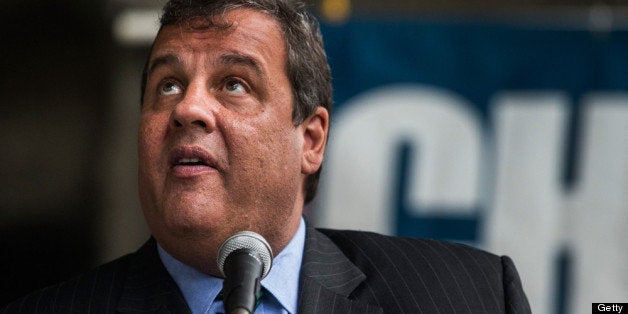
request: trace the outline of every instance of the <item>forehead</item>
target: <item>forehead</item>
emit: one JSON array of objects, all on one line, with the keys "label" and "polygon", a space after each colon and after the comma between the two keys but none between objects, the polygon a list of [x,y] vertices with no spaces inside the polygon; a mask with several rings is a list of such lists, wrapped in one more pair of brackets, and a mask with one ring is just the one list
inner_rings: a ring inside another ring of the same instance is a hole
[{"label": "forehead", "polygon": [[207,17],[196,17],[180,23],[162,27],[155,40],[151,58],[163,52],[174,52],[180,50],[186,50],[203,53],[220,50],[230,50],[242,52],[246,54],[256,53],[265,58],[276,58],[278,53],[285,61],[285,43],[279,23],[272,17],[262,12],[246,8],[239,8],[228,11],[223,14]]}]

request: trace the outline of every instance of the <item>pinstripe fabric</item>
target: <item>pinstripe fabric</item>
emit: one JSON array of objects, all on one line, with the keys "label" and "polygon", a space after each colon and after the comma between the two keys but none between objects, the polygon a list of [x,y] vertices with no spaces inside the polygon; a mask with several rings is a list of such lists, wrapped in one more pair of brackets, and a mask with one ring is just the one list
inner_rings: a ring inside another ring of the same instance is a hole
[{"label": "pinstripe fabric", "polygon": [[[341,296],[355,304],[367,304],[385,313],[530,313],[530,308],[514,265],[508,257],[501,257],[466,246],[430,240],[389,237],[372,233],[352,231],[322,230],[318,231],[310,229],[307,237],[302,276],[332,291],[340,285],[341,277],[355,289],[346,296],[347,289],[331,296],[319,295],[316,309],[307,302],[311,296],[303,296],[302,313],[348,313],[329,306],[329,303],[337,302]],[[317,255],[316,259],[323,265],[338,265],[328,272],[317,264],[307,264],[314,259],[310,255]],[[312,293],[318,290],[308,287],[308,281],[302,280],[302,293]],[[312,250],[317,245],[326,249]],[[322,311],[317,309],[326,306]],[[356,285],[357,279],[362,281]]]},{"label": "pinstripe fabric", "polygon": [[[500,257],[465,246],[428,240],[390,237],[364,232],[310,229],[306,230],[306,241],[301,272],[299,298],[299,313],[307,314],[322,313],[489,313],[531,313],[514,265],[508,257]],[[153,238],[134,254],[130,254],[66,282],[37,291],[8,305],[0,313],[190,313],[182,295],[158,257],[155,243]]]},{"label": "pinstripe fabric", "polygon": [[163,266],[158,256],[155,241],[152,239],[135,253],[131,254],[99,267],[74,279],[40,290],[10,304],[4,309],[0,313],[190,313],[185,301],[178,288]]},{"label": "pinstripe fabric", "polygon": [[382,309],[367,302],[350,300],[349,296],[367,277],[349,261],[330,239],[313,229],[307,229],[299,288],[299,313],[382,313]]}]

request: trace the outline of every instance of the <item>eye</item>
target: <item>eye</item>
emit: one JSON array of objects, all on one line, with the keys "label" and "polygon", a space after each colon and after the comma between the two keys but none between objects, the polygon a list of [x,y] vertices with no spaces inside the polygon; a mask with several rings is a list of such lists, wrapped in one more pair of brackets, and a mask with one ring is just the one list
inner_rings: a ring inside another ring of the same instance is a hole
[{"label": "eye", "polygon": [[176,83],[171,81],[169,81],[162,84],[159,89],[160,94],[165,95],[165,96],[179,94],[182,92],[182,88]]},{"label": "eye", "polygon": [[245,86],[241,81],[233,79],[227,80],[224,86],[223,89],[227,92],[234,95],[243,95],[247,93],[247,90]]}]

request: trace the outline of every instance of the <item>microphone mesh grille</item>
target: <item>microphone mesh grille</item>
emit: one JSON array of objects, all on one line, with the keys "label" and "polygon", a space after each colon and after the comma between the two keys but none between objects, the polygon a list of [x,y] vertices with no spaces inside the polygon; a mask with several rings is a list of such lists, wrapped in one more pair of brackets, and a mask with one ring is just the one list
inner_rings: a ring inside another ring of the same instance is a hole
[{"label": "microphone mesh grille", "polygon": [[224,269],[224,265],[227,258],[234,250],[246,249],[255,252],[260,256],[263,267],[262,278],[266,277],[270,270],[272,263],[273,254],[269,244],[267,242],[261,235],[251,231],[241,231],[225,240],[219,249],[217,259],[218,267],[224,277],[225,276]]}]

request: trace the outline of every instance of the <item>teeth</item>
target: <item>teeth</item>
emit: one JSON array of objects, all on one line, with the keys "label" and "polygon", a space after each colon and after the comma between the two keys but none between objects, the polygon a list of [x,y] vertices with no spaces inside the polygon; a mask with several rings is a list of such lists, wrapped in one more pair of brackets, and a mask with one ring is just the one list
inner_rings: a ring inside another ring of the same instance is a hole
[{"label": "teeth", "polygon": [[200,159],[198,158],[182,158],[180,159],[179,159],[178,163],[184,164],[185,163],[196,163],[200,162]]}]

